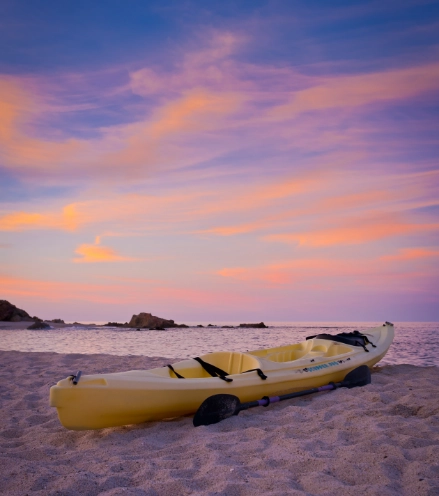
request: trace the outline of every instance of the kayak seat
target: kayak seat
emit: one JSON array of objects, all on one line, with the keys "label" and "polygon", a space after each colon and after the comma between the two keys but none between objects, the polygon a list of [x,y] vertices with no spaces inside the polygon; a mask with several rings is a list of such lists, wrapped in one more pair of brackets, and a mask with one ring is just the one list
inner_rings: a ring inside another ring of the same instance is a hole
[{"label": "kayak seat", "polygon": [[247,354],[238,352],[214,352],[200,357],[207,362],[225,371],[230,375],[242,373],[250,369],[260,368],[260,363],[257,358]]},{"label": "kayak seat", "polygon": [[[207,363],[224,371],[227,375],[240,374],[249,370],[261,368],[259,360],[254,356],[238,352],[215,352],[210,354],[202,355],[200,358]],[[195,359],[190,359],[173,364],[174,372],[168,368],[164,368],[159,371],[160,375],[164,375],[172,378],[179,379],[175,372],[187,379],[194,378],[211,378],[211,376]]]},{"label": "kayak seat", "polygon": [[334,344],[330,346],[329,346],[326,353],[323,355],[329,357],[346,353],[351,352],[353,348],[349,346],[347,346],[343,344]]},{"label": "kayak seat", "polygon": [[315,345],[311,350],[311,352],[321,352],[326,353],[328,348],[327,346],[321,345]]},{"label": "kayak seat", "polygon": [[302,349],[291,349],[270,354],[265,357],[267,359],[274,362],[287,362],[297,360],[305,356],[308,352],[306,348]]}]

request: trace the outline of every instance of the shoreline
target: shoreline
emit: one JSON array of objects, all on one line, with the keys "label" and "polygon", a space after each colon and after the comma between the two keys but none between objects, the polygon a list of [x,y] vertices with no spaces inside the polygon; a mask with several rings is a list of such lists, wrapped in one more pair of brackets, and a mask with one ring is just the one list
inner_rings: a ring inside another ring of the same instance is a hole
[{"label": "shoreline", "polygon": [[193,428],[191,417],[92,431],[68,431],[59,423],[55,409],[48,406],[49,387],[80,368],[84,374],[150,368],[165,365],[175,360],[162,357],[66,354],[47,352],[0,351],[1,403],[0,448],[0,492],[13,495],[35,494],[46,495],[110,495],[127,494],[139,496],[166,495],[252,495],[256,494],[329,495],[432,495],[439,492],[439,366],[419,367],[411,365],[390,365],[373,367],[371,384],[363,388],[339,389],[248,411],[215,425]]},{"label": "shoreline", "polygon": [[[36,321],[22,321],[18,322],[0,321],[0,330],[28,330],[26,329]],[[65,324],[59,323],[55,323],[48,321],[43,322],[50,325],[54,329],[62,329],[74,326],[78,326],[90,328],[101,328],[105,326],[96,324],[63,323]]]}]

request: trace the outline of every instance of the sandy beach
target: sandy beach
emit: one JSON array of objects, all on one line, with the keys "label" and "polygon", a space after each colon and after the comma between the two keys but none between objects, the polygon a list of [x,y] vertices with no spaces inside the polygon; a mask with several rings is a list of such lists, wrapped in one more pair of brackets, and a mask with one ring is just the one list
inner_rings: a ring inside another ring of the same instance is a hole
[{"label": "sandy beach", "polygon": [[49,387],[79,368],[86,373],[121,371],[164,365],[172,360],[163,358],[43,353],[0,351],[1,418],[0,433],[0,493],[10,495],[120,495],[152,496],[171,495],[339,495],[439,495],[439,368],[402,365],[374,367],[371,385],[362,388],[336,390],[247,411],[216,425],[194,428],[190,417],[126,427],[81,432],[69,431],[60,425],[55,409],[48,406]]}]

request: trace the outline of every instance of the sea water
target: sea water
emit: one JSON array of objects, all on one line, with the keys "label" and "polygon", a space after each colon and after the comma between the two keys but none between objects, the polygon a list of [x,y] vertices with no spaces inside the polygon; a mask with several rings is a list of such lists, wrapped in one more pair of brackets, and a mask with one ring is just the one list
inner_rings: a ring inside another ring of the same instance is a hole
[{"label": "sea water", "polygon": [[[354,330],[364,331],[383,323],[376,322],[362,323],[269,323],[267,328],[224,328],[220,326],[179,328],[170,329],[163,331],[136,330],[110,327],[76,326],[38,331],[23,329],[6,330],[0,329],[0,349],[28,352],[43,352],[97,354],[158,356],[172,358],[185,358],[197,356],[210,352],[223,350],[234,351],[247,351],[290,344],[302,341],[308,336],[324,333],[350,332]],[[395,323],[395,339],[388,352],[380,364],[411,364],[421,366],[439,366],[439,323]]]}]

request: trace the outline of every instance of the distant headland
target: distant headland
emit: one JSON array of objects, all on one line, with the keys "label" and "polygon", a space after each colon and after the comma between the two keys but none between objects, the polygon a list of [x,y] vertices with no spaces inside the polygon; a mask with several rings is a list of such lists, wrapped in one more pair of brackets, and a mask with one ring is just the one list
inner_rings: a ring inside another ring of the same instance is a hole
[{"label": "distant headland", "polygon": [[[67,324],[63,319],[57,318],[50,320],[42,319],[36,316],[31,317],[26,311],[17,307],[6,300],[0,300],[0,322],[9,322],[13,323],[26,322],[33,323],[26,328],[35,330],[44,329],[48,329],[52,327],[62,327],[70,325],[89,325],[76,322],[72,324]],[[114,322],[108,322],[104,327],[116,327],[140,330],[165,330],[169,328],[186,328],[191,327],[185,324],[178,324],[173,320],[155,316],[150,313],[142,312],[132,316],[129,322],[122,323]],[[206,327],[237,328],[267,328],[263,321],[259,323],[243,323],[236,326],[225,325],[221,326],[210,324]],[[198,325],[194,327],[205,327],[202,325]],[[95,327],[102,327],[97,325]]]}]

